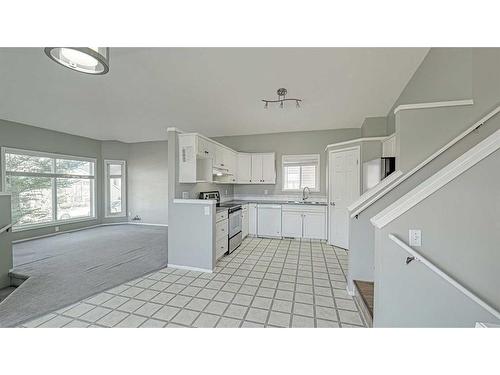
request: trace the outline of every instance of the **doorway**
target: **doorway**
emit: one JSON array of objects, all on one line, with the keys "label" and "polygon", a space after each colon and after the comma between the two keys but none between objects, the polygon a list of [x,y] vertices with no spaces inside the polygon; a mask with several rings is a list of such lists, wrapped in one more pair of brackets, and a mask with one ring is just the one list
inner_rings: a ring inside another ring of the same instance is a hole
[{"label": "doorway", "polygon": [[360,195],[360,146],[329,151],[328,190],[328,199],[329,203],[328,208],[329,218],[328,242],[332,245],[347,249],[349,248],[349,213],[347,207],[357,199]]}]

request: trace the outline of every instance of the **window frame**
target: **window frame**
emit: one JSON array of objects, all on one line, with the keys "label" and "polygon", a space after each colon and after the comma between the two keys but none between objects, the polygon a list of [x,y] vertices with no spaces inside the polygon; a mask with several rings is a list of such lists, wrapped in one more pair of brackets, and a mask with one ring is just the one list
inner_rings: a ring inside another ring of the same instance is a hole
[{"label": "window frame", "polygon": [[[285,169],[287,165],[286,164],[285,160],[295,159],[299,165],[301,167],[306,165],[310,165],[312,163],[302,163],[305,165],[300,165],[300,160],[302,159],[311,158],[309,159],[315,158],[318,162],[313,164],[317,165],[316,166],[315,181],[316,188],[310,188],[310,192],[320,192],[321,190],[320,186],[321,176],[320,177],[321,171],[321,154],[306,154],[296,155],[288,154],[286,155],[282,155],[282,192],[302,192],[304,189],[289,189],[285,187],[286,179],[286,173]],[[299,186],[301,185],[302,177],[302,173],[300,173],[300,179]]]},{"label": "window frame", "polygon": [[[21,225],[13,225],[12,231],[17,232],[34,229],[52,227],[61,225],[89,221],[93,221],[97,220],[97,211],[96,207],[97,193],[97,158],[85,157],[56,153],[52,153],[40,151],[8,147],[1,147],[0,152],[1,173],[2,191],[7,193],[6,188],[7,183],[6,179],[8,174],[15,176],[40,177],[52,178],[52,220],[47,222]],[[91,184],[90,204],[92,215],[80,218],[57,220],[57,178],[63,178],[84,179],[93,180],[93,185]],[[93,175],[79,175],[56,173],[55,168],[51,173],[35,172],[8,172],[6,169],[6,154],[10,153],[39,157],[52,158],[55,166],[57,159],[73,160],[78,161],[84,161],[93,163]]]},{"label": "window frame", "polygon": [[[128,208],[127,201],[127,189],[126,170],[127,164],[126,160],[118,160],[106,159],[103,161],[104,167],[104,189],[105,187],[104,196],[104,218],[119,218],[128,217],[127,212]],[[121,178],[122,194],[122,212],[118,213],[111,213],[109,203],[110,205],[110,193],[109,189],[110,185],[109,182],[111,178],[118,178],[119,176]],[[109,164],[120,164],[122,167],[122,172],[121,176],[117,175],[109,175]]]}]

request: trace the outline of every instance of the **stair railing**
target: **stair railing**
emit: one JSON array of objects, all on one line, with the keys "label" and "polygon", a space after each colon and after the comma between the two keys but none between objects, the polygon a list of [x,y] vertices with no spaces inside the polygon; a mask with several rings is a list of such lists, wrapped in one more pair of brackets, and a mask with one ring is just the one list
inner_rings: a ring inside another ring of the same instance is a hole
[{"label": "stair railing", "polygon": [[410,255],[405,261],[408,266],[413,260],[415,260],[423,264],[432,271],[470,299],[482,307],[496,318],[500,320],[500,312],[483,300],[470,290],[454,279],[422,255],[409,246],[393,234],[389,234],[389,238],[398,245]]}]

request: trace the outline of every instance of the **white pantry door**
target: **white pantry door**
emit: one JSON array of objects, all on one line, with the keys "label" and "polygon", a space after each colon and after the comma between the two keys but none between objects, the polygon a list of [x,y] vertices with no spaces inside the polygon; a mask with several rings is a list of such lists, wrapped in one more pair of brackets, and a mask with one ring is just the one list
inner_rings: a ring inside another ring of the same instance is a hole
[{"label": "white pantry door", "polygon": [[349,248],[349,215],[347,207],[359,197],[360,193],[360,167],[359,163],[360,155],[360,148],[353,148],[329,152],[329,236],[329,243],[336,246],[347,249]]}]

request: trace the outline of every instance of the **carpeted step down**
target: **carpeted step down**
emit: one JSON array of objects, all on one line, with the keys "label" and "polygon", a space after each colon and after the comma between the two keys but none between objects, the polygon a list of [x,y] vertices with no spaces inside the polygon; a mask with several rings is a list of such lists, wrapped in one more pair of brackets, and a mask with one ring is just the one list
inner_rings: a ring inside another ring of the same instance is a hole
[{"label": "carpeted step down", "polygon": [[374,284],[373,282],[354,280],[354,284],[356,288],[355,295],[356,300],[360,306],[362,314],[370,327],[373,323],[373,317],[374,295]]},{"label": "carpeted step down", "polygon": [[13,272],[11,271],[9,274],[10,279],[10,283],[11,287],[16,287],[20,286],[23,282],[27,280],[29,276],[24,275],[19,273]]}]

